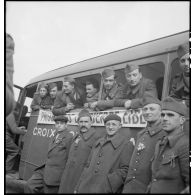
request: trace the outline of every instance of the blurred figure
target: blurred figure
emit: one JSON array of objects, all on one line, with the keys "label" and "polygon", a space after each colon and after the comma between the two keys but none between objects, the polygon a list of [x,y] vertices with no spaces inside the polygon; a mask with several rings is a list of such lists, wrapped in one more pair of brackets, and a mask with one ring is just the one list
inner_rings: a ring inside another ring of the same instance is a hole
[{"label": "blurred figure", "polygon": [[13,85],[13,77],[14,67],[13,63],[14,45],[14,41],[12,37],[8,34],[6,32],[6,116],[7,116],[14,110],[15,104],[14,96]]},{"label": "blurred figure", "polygon": [[102,80],[103,84],[102,91],[102,95],[100,99],[100,100],[97,101],[92,103],[91,106],[91,108],[99,110],[103,110],[111,108],[114,106],[114,101],[115,99],[119,99],[123,97],[122,94],[122,85],[118,83],[117,83],[116,79],[116,75],[114,70],[110,68],[106,68],[102,73]]},{"label": "blurred figure", "polygon": [[39,85],[39,89],[38,93],[35,93],[33,99],[32,104],[31,102],[31,107],[32,111],[36,111],[40,109],[51,109],[52,103],[52,101],[49,95],[48,94],[48,85],[43,82]]},{"label": "blurred figure", "polygon": [[15,174],[18,170],[15,169],[16,164],[20,148],[16,145],[15,140],[15,136],[18,135],[24,135],[27,131],[25,127],[23,126],[18,127],[16,121],[18,117],[20,108],[21,107],[19,103],[16,103],[16,106],[14,112],[10,113],[6,118],[6,174],[10,175],[10,176]]},{"label": "blurred figure", "polygon": [[85,94],[84,92],[76,87],[76,83],[75,79],[72,78],[67,76],[68,77],[64,77],[63,88],[63,90],[57,93],[57,94],[56,98],[54,102],[54,107],[52,111],[54,115],[63,115],[73,109],[82,107],[84,106],[85,98],[86,100]]},{"label": "blurred figure", "polygon": [[91,108],[91,103],[98,101],[99,92],[98,94],[99,88],[99,83],[94,79],[88,79],[90,80],[86,81],[86,94],[87,92],[86,99],[86,103],[84,105],[85,108]]},{"label": "blurred figure", "polygon": [[162,137],[157,143],[155,147],[155,151],[152,160],[152,164],[151,168],[152,172],[152,177],[151,182],[148,188],[148,192],[158,194],[156,193],[167,194],[174,193],[172,194],[186,193],[190,193],[189,190],[190,163],[189,160],[189,138],[184,134],[183,129],[183,124],[184,124],[187,107],[183,104],[170,97],[168,97],[163,100],[162,105],[162,111],[161,115],[162,119],[162,126],[163,130],[167,132],[167,136]]},{"label": "blurred figure", "polygon": [[66,164],[68,157],[68,153],[72,142],[73,136],[68,130],[67,126],[68,118],[64,116],[56,116],[55,118],[54,116],[55,126],[56,130],[55,135],[52,139],[49,146],[46,160],[44,164],[35,169],[34,173],[31,178],[29,178],[26,185],[24,189],[24,193],[57,193],[58,191],[59,186],[62,174]]}]

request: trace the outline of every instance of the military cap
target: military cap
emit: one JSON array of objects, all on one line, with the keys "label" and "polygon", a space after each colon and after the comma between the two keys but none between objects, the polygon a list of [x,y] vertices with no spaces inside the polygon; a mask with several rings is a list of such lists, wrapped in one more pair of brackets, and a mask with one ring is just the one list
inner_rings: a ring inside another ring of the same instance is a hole
[{"label": "military cap", "polygon": [[41,82],[39,85],[39,90],[42,88],[44,88],[48,90],[48,86],[45,82]]},{"label": "military cap", "polygon": [[178,47],[177,52],[179,58],[180,58],[186,54],[189,53],[189,42],[187,42],[183,44]]},{"label": "military cap", "polygon": [[184,116],[187,114],[187,107],[181,102],[176,101],[174,98],[168,96],[168,97],[165,98],[162,102],[162,110],[168,110],[173,111]]},{"label": "military cap", "polygon": [[54,119],[55,123],[57,121],[62,121],[66,123],[68,122],[68,117],[61,115],[57,116],[55,116]]},{"label": "military cap", "polygon": [[104,69],[102,73],[102,76],[104,79],[114,75],[115,77],[115,71],[113,69],[107,68],[108,69]]},{"label": "military cap", "polygon": [[49,85],[49,88],[50,90],[54,88],[55,87],[57,87],[57,84],[55,83],[51,83],[47,85]]},{"label": "military cap", "polygon": [[139,69],[139,66],[134,64],[127,64],[125,68],[125,73],[127,74],[137,69]]},{"label": "military cap", "polygon": [[148,104],[157,104],[161,106],[161,101],[157,98],[155,97],[151,94],[147,92],[145,92],[142,99],[142,106],[144,106]]},{"label": "military cap", "polygon": [[64,77],[64,82],[68,82],[72,84],[75,84],[76,80],[75,82],[75,79],[68,76]]},{"label": "military cap", "polygon": [[80,111],[78,115],[78,120],[82,117],[86,117],[87,116],[91,118],[89,119],[92,119],[91,115],[87,109],[84,109]]},{"label": "military cap", "polygon": [[121,122],[121,117],[116,114],[109,114],[109,115],[105,117],[104,122],[105,123],[109,121],[110,120],[116,120],[120,122]]}]

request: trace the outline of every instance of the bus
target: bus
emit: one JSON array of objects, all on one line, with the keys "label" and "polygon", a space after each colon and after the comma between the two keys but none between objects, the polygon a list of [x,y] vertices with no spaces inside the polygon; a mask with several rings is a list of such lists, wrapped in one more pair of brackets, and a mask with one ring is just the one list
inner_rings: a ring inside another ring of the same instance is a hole
[{"label": "bus", "polygon": [[[57,83],[58,91],[62,90],[64,76],[70,76],[76,80],[77,87],[84,88],[85,81],[92,77],[96,79],[102,86],[101,73],[105,68],[112,68],[115,72],[117,76],[117,82],[124,84],[126,83],[124,69],[127,63],[139,65],[143,76],[152,80],[153,80],[156,85],[158,96],[160,100],[169,95],[171,79],[177,74],[181,72],[178,63],[179,63],[176,50],[180,44],[189,41],[190,35],[189,30],[140,44],[103,55],[92,58],[72,64],[64,66],[40,75],[30,80],[27,85],[23,88],[16,86],[20,91],[18,101],[22,105],[28,105],[32,100],[34,94],[38,89],[41,82],[51,83],[53,82]],[[54,135],[55,130],[52,112],[48,110],[30,111],[29,107],[29,113],[24,117],[22,117],[18,120],[26,120],[28,124],[27,127],[27,132],[20,143],[21,150],[21,154],[19,166],[19,177],[24,180],[28,180],[32,175],[34,169],[44,163],[47,153],[49,141]],[[127,110],[124,108],[114,108],[102,111],[92,111],[93,125],[97,131],[104,131],[104,126],[103,119],[110,113],[116,113],[122,117],[122,125],[121,132],[125,134],[130,139],[136,141],[136,136],[139,131],[146,127],[146,123],[143,118],[141,109]],[[69,119],[68,125],[70,130],[77,131],[77,119],[78,113],[82,108],[73,110],[66,114]]]}]

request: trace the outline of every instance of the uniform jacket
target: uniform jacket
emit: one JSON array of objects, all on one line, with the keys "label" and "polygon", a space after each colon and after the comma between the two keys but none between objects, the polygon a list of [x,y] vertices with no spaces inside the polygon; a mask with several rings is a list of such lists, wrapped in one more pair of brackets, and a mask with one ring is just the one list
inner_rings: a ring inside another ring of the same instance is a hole
[{"label": "uniform jacket", "polygon": [[90,103],[98,101],[99,92],[95,93],[97,94],[93,94],[95,95],[89,98],[90,97],[86,97],[86,103]]},{"label": "uniform jacket", "polygon": [[170,96],[179,100],[184,100],[186,104],[186,106],[190,107],[189,106],[190,93],[189,78],[190,77],[184,77],[183,73],[179,73],[181,74],[177,74],[173,79],[171,87]]},{"label": "uniform jacket", "polygon": [[96,140],[100,138],[102,136],[97,134],[94,128],[91,128],[89,131],[83,134],[79,133],[74,138],[73,142],[71,146],[67,163],[64,171],[62,177],[59,189],[59,193],[73,193],[76,185],[85,166],[91,150]]},{"label": "uniform jacket", "polygon": [[115,100],[114,105],[116,107],[124,107],[124,103],[128,100],[132,100],[132,106],[135,107],[142,107],[141,100],[145,92],[147,92],[154,96],[155,97],[157,97],[157,92],[156,87],[153,81],[147,78],[142,77],[139,84],[133,88],[130,87],[128,83],[127,82],[123,89],[123,98],[119,100]]},{"label": "uniform jacket", "polygon": [[145,193],[148,185],[151,180],[151,172],[150,167],[151,163],[151,159],[154,153],[154,149],[157,142],[159,138],[160,138],[166,134],[162,129],[160,122],[159,123],[151,127],[147,126],[144,130],[138,133],[137,139],[134,151],[132,155],[132,157],[130,161],[129,168],[128,172],[123,191],[123,193]]},{"label": "uniform jacket", "polygon": [[62,174],[65,167],[68,156],[69,149],[72,142],[73,136],[71,133],[66,130],[65,130],[59,134],[59,137],[57,132],[51,141],[50,145],[49,146],[46,162],[41,166],[34,170],[44,169],[43,179],[46,185],[55,186],[59,186]]},{"label": "uniform jacket", "polygon": [[92,150],[89,158],[89,162],[87,166],[84,170],[75,189],[79,193],[114,193],[121,192],[128,170],[129,163],[133,150],[133,144],[129,141],[123,136],[118,133],[112,138],[107,140],[106,137],[101,138],[97,141]]},{"label": "uniform jacket", "polygon": [[9,115],[14,108],[15,104],[13,88],[13,77],[14,67],[13,62],[14,46],[14,42],[12,38],[9,34],[6,33],[6,116]]},{"label": "uniform jacket", "polygon": [[46,95],[46,96],[42,98],[41,96],[40,98],[40,95],[35,93],[33,99],[32,103],[31,104],[31,109],[34,111],[41,109],[39,108],[46,109],[51,109],[52,104],[53,106],[52,99],[49,97],[51,96]]},{"label": "uniform jacket", "polygon": [[116,83],[109,92],[108,94],[103,86],[101,99],[102,100],[98,101],[97,107],[99,110],[103,110],[114,107],[114,100],[117,99],[122,99],[123,97],[123,91],[122,91],[123,89],[121,85]]},{"label": "uniform jacket", "polygon": [[156,144],[154,157],[152,161],[152,181],[150,185],[149,184],[149,189],[150,193],[173,193],[177,194],[181,192],[183,190],[189,185],[189,171],[190,167],[189,160],[189,138],[182,132],[177,135],[171,138],[164,137]]},{"label": "uniform jacket", "polygon": [[[83,107],[84,103],[86,98],[83,92],[79,90],[75,90],[73,94],[65,94],[63,90],[59,92],[58,92],[56,96],[56,98],[54,102],[54,107],[52,111],[54,115],[62,115],[66,114],[69,110],[66,107],[68,103],[72,103],[76,106],[74,107],[77,108]],[[76,100],[75,98],[76,96]]]}]

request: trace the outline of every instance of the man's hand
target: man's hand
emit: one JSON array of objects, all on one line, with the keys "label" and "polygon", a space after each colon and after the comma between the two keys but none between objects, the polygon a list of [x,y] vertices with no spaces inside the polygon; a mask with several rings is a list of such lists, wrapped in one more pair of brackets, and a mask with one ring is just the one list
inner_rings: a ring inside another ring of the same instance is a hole
[{"label": "man's hand", "polygon": [[17,127],[17,134],[21,134],[24,135],[27,131],[27,129],[23,126],[19,127]]},{"label": "man's hand", "polygon": [[70,110],[74,109],[75,105],[72,103],[68,103],[66,107],[69,111]]},{"label": "man's hand", "polygon": [[95,109],[95,107],[96,107],[98,102],[97,101],[92,103],[91,102],[90,108]]},{"label": "man's hand", "polygon": [[127,110],[128,109],[131,107],[131,100],[127,100],[124,104],[124,106]]},{"label": "man's hand", "polygon": [[85,103],[84,106],[84,108],[88,108],[89,107],[89,103]]}]

